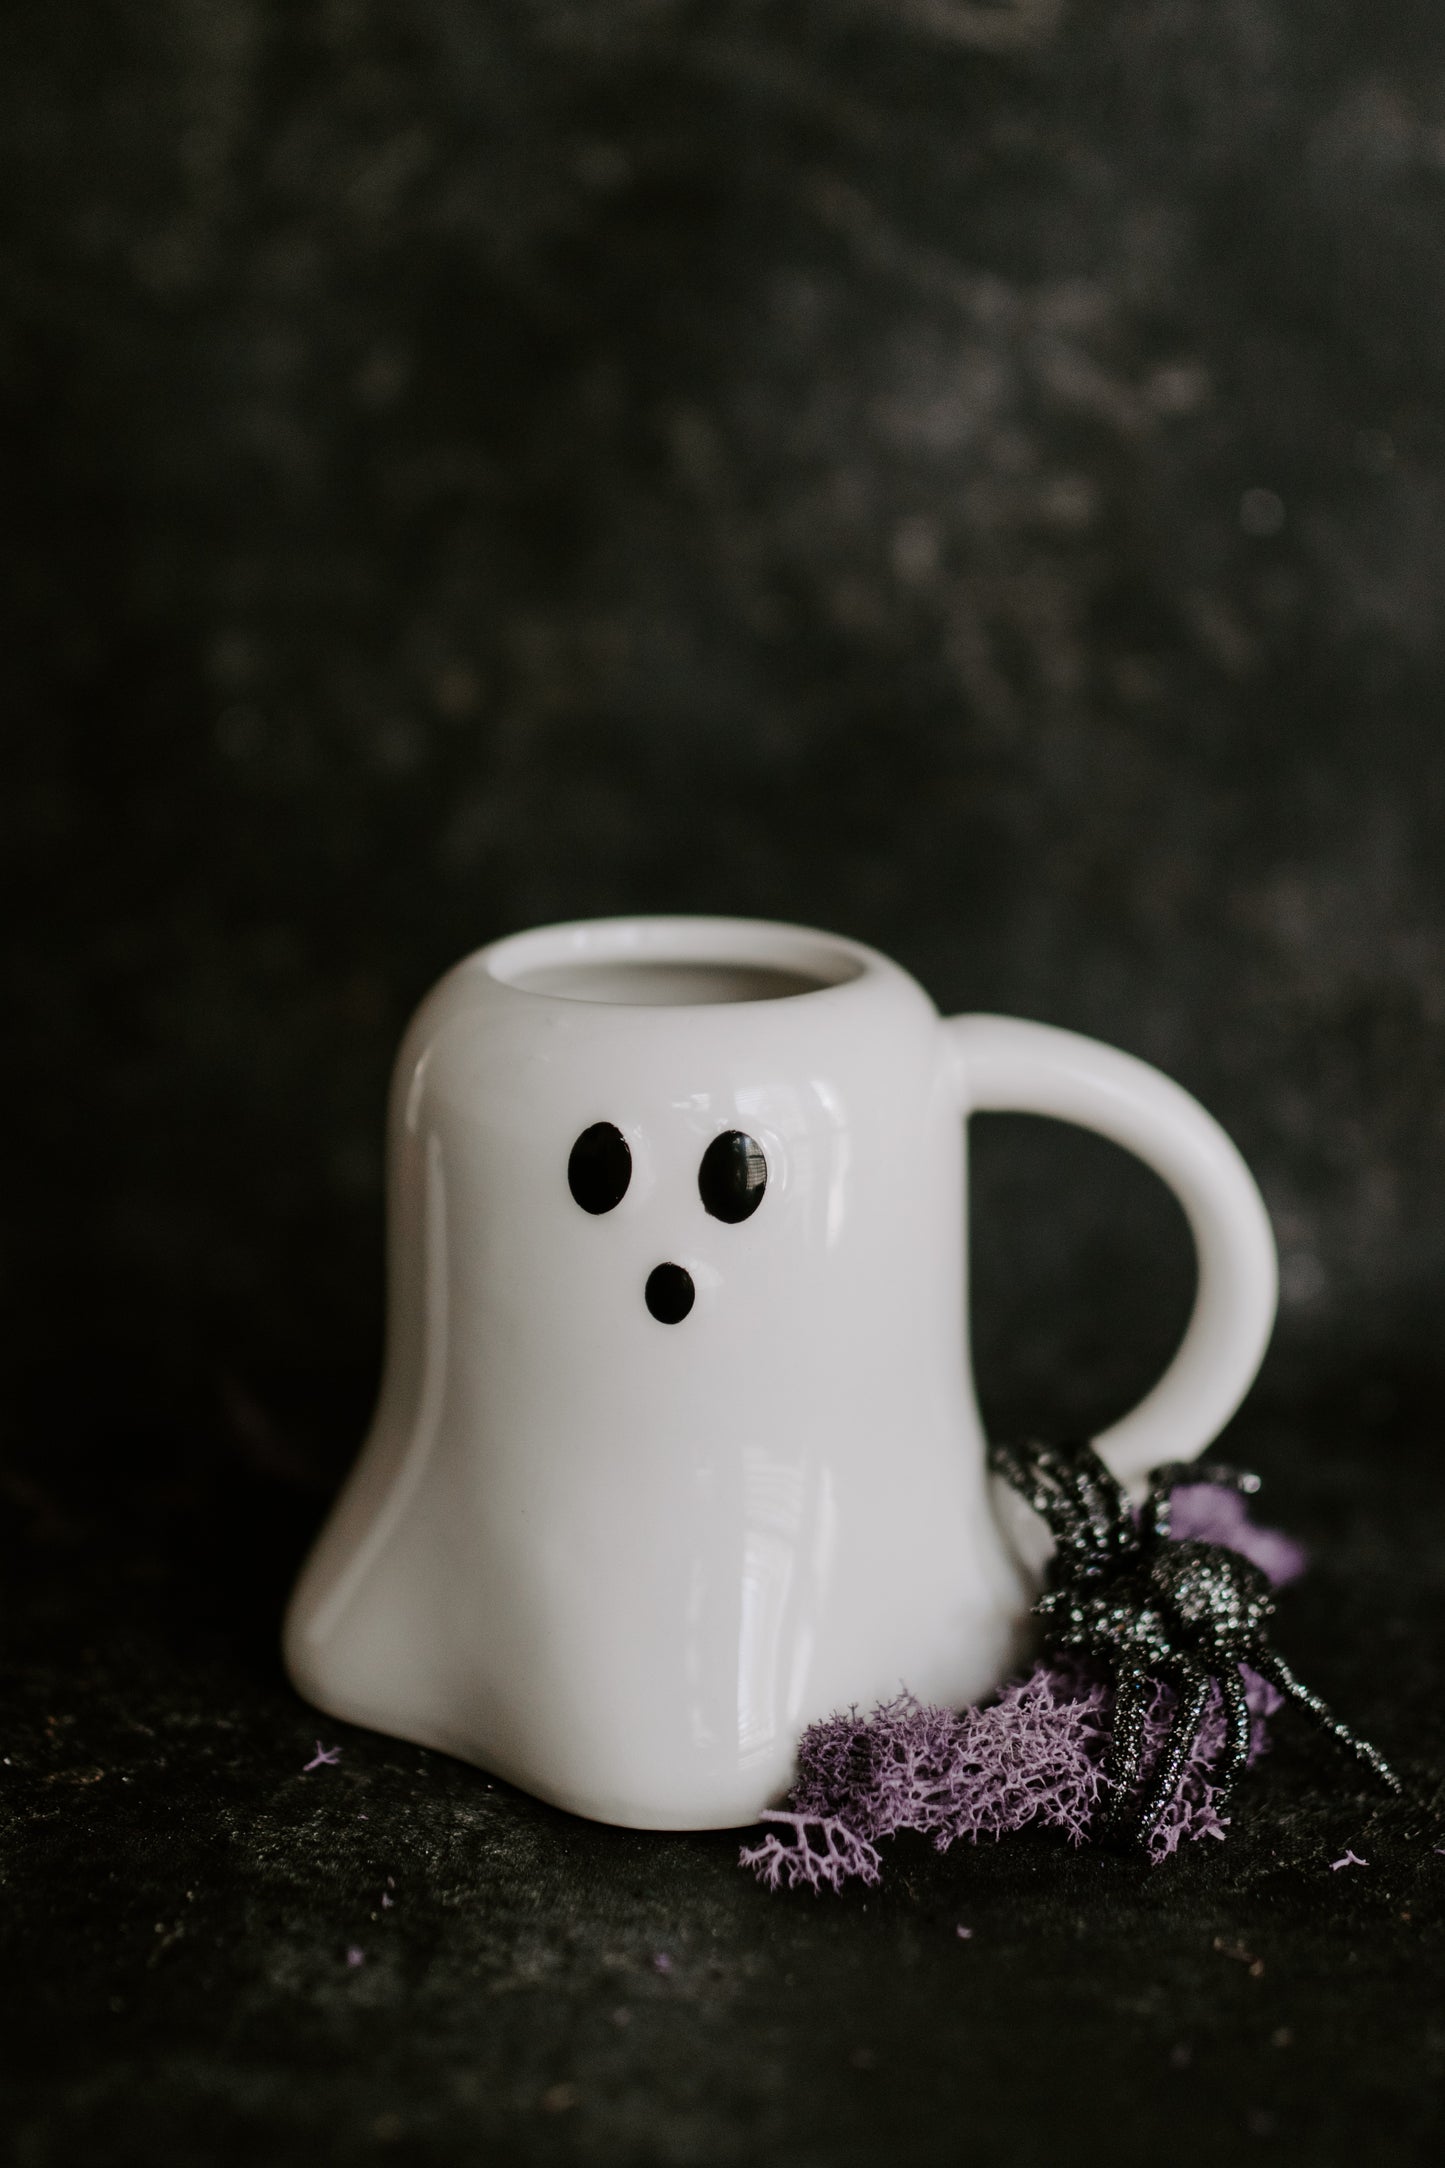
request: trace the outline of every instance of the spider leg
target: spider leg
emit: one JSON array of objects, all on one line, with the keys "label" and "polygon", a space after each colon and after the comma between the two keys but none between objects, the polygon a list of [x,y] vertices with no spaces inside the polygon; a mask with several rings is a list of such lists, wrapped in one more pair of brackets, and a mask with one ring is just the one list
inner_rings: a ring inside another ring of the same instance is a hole
[{"label": "spider leg", "polygon": [[1153,1471],[1154,1483],[1165,1482],[1170,1488],[1194,1485],[1207,1485],[1234,1490],[1244,1495],[1253,1495],[1261,1488],[1259,1475],[1224,1462],[1203,1459],[1165,1464]]},{"label": "spider leg", "polygon": [[1253,1654],[1250,1660],[1254,1667],[1284,1693],[1307,1710],[1334,1739],[1364,1762],[1387,1788],[1399,1796],[1405,1791],[1403,1783],[1379,1752],[1336,1717],[1323,1700],[1296,1677],[1284,1659],[1271,1649]]},{"label": "spider leg", "polygon": [[1101,1817],[1101,1830],[1106,1833],[1115,1830],[1123,1818],[1126,1805],[1137,1784],[1146,1732],[1145,1719],[1148,1675],[1142,1667],[1131,1665],[1120,1668],[1115,1677],[1112,1731],[1108,1761],[1109,1795]]},{"label": "spider leg", "polygon": [[1180,1703],[1155,1772],[1153,1782],[1132,1834],[1141,1847],[1147,1848],[1163,1816],[1176,1793],[1189,1759],[1196,1747],[1206,1719],[1212,1680],[1209,1672],[1191,1662],[1175,1666],[1180,1692]]},{"label": "spider leg", "polygon": [[997,1441],[990,1446],[989,1462],[1045,1521],[1059,1551],[1087,1559],[1093,1546],[1084,1514],[1074,1494],[1069,1466],[1054,1446],[1035,1442],[1022,1447]]},{"label": "spider leg", "polygon": [[1011,1440],[995,1439],[988,1444],[988,1458],[991,1469],[1003,1478],[1042,1513],[1047,1500],[1052,1497],[1053,1486],[1047,1481],[1043,1459],[1046,1449],[1034,1442],[1020,1443]]},{"label": "spider leg", "polygon": [[1035,1448],[1039,1465],[1046,1472],[1068,1527],[1070,1544],[1084,1554],[1097,1547],[1097,1535],[1090,1523],[1088,1505],[1080,1490],[1075,1461],[1076,1448],[1068,1444],[1042,1444]]},{"label": "spider leg", "polygon": [[1171,1530],[1172,1494],[1179,1464],[1171,1464],[1154,1471],[1141,1513],[1140,1530],[1142,1542],[1149,1547],[1170,1537]]},{"label": "spider leg", "polygon": [[1074,1493],[1088,1521],[1095,1544],[1104,1551],[1117,1553],[1135,1549],[1137,1537],[1128,1494],[1092,1446],[1084,1441],[1073,1441],[1058,1450],[1068,1457]]},{"label": "spider leg", "polygon": [[1030,1465],[1020,1447],[1011,1440],[995,1439],[988,1443],[987,1458],[990,1471],[1000,1477],[1030,1504],[1035,1485]]},{"label": "spider leg", "polygon": [[1154,1470],[1143,1510],[1142,1531],[1146,1539],[1166,1539],[1170,1536],[1172,1493],[1177,1488],[1206,1484],[1234,1490],[1247,1497],[1258,1491],[1260,1485],[1258,1476],[1223,1463],[1205,1462],[1171,1462]]},{"label": "spider leg", "polygon": [[1226,1797],[1247,1765],[1252,1735],[1252,1720],[1243,1679],[1236,1663],[1227,1663],[1217,1677],[1226,1712],[1227,1732],[1225,1749],[1211,1776],[1211,1783]]}]

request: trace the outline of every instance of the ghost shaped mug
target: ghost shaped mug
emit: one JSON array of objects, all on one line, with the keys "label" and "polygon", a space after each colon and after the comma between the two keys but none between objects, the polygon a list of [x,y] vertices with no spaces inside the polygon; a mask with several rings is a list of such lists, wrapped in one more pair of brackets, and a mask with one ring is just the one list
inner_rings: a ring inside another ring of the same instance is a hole
[{"label": "ghost shaped mug", "polygon": [[639,918],[545,928],[487,946],[444,977],[414,1018],[397,1062],[390,1117],[388,1331],[382,1394],[364,1450],[302,1574],[285,1623],[285,1659],[299,1691],[333,1715],[454,1753],[578,1814],[643,1828],[743,1825],[786,1789],[801,1729],[834,1709],[898,1692],[961,1706],[996,1685],[1017,1653],[1031,1579],[996,1515],[965,1345],[964,1118],[975,1109],[1020,1109],[1078,1122],[1134,1150],[1174,1188],[1192,1225],[1200,1265],[1194,1313],[1173,1364],[1145,1400],[1098,1442],[1121,1477],[1201,1450],[1233,1412],[1255,1372],[1273,1322],[1277,1266],[1264,1204],[1234,1145],[1193,1098],[1142,1062],[1072,1033],[993,1015],[943,1019],[912,977],[865,945],[788,925],[720,919]]}]

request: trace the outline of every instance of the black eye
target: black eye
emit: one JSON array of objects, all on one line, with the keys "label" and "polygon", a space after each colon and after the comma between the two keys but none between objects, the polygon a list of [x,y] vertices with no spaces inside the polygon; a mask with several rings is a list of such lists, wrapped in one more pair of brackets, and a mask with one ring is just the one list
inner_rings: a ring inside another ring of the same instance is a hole
[{"label": "black eye", "polygon": [[717,1136],[705,1151],[699,1170],[699,1191],[708,1213],[730,1224],[748,1219],[762,1201],[768,1178],[767,1162],[759,1144],[747,1134],[733,1130]]},{"label": "black eye", "polygon": [[583,1131],[572,1148],[568,1164],[568,1181],[572,1196],[580,1207],[591,1214],[600,1215],[612,1210],[626,1193],[631,1179],[632,1161],[628,1144],[616,1125],[601,1121]]}]

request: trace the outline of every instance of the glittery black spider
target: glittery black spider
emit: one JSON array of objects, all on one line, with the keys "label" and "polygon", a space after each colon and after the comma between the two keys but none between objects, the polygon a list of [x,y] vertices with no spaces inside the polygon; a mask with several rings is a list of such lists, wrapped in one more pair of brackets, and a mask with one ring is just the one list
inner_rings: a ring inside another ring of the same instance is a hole
[{"label": "glittery black spider", "polygon": [[1144,1503],[1137,1516],[1126,1492],[1088,1443],[994,1445],[991,1464],[1045,1520],[1057,1546],[1036,1608],[1047,1648],[1106,1660],[1114,1672],[1115,1696],[1106,1833],[1124,1829],[1128,1802],[1139,1785],[1149,1678],[1161,1675],[1177,1689],[1178,1711],[1130,1833],[1146,1847],[1176,1792],[1205,1722],[1212,1683],[1218,1683],[1226,1714],[1226,1746],[1210,1782],[1226,1795],[1244,1767],[1249,1752],[1251,1719],[1239,1666],[1245,1663],[1305,1709],[1395,1793],[1403,1786],[1379,1753],[1333,1716],[1324,1702],[1300,1682],[1263,1637],[1274,1606],[1265,1574],[1237,1552],[1205,1541],[1169,1541],[1171,1494],[1176,1485],[1209,1482],[1249,1494],[1258,1489],[1258,1477],[1210,1463],[1173,1464],[1154,1471]]}]

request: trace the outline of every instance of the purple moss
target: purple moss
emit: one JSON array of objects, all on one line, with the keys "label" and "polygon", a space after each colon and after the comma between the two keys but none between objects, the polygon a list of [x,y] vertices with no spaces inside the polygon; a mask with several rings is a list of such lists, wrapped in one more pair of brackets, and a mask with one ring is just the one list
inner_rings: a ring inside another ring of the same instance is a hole
[{"label": "purple moss", "polygon": [[[901,1695],[866,1716],[838,1714],[808,1728],[800,1744],[798,1776],[787,1808],[762,1818],[777,1827],[740,1857],[771,1887],[806,1885],[816,1891],[857,1877],[872,1885],[881,1878],[878,1842],[903,1830],[927,1835],[938,1850],[1035,1827],[1059,1831],[1075,1846],[1084,1842],[1106,1793],[1112,1693],[1104,1673],[1091,1667],[1041,1664],[986,1705],[955,1712]],[[1170,1855],[1184,1839],[1223,1838],[1228,1821],[1210,1773],[1225,1745],[1223,1699],[1214,1689],[1203,1732],[1149,1850],[1156,1861]],[[1146,1719],[1146,1773],[1166,1739],[1177,1706],[1173,1688],[1156,1681]],[[1282,1698],[1266,1681],[1246,1669],[1245,1684],[1253,1719],[1251,1763],[1266,1749],[1266,1720]]]},{"label": "purple moss", "polygon": [[1171,1495],[1171,1533],[1175,1540],[1195,1539],[1232,1548],[1260,1568],[1274,1585],[1282,1586],[1300,1577],[1308,1560],[1302,1546],[1284,1532],[1256,1524],[1250,1518],[1247,1498],[1220,1486],[1196,1483],[1177,1487]]},{"label": "purple moss", "polygon": [[795,1809],[816,1817],[836,1817],[871,1843],[906,1828],[927,1835],[941,1851],[960,1839],[994,1836],[1039,1822],[1081,1841],[1102,1789],[1102,1766],[1107,1744],[1106,1692],[1103,1681],[1040,1666],[1027,1679],[1010,1683],[993,1703],[956,1712],[901,1695],[862,1719],[856,1711],[811,1725],[800,1744],[798,1776],[790,1801]]},{"label": "purple moss", "polygon": [[808,1886],[817,1895],[825,1885],[837,1892],[845,1880],[860,1879],[870,1887],[881,1880],[880,1859],[874,1846],[834,1816],[817,1817],[785,1810],[766,1810],[760,1819],[775,1826],[757,1846],[742,1848],[740,1864],[751,1867],[769,1888]]},{"label": "purple moss", "polygon": [[[1106,1669],[1060,1661],[1040,1664],[1025,1678],[1008,1683],[991,1703],[958,1711],[922,1704],[905,1692],[861,1718],[855,1710],[810,1725],[800,1741],[797,1778],[786,1808],[765,1814],[770,1833],[740,1856],[769,1887],[840,1888],[849,1879],[875,1885],[882,1875],[877,1843],[903,1830],[927,1835],[938,1850],[1033,1827],[1059,1831],[1075,1846],[1084,1842],[1107,1792],[1113,1693]],[[1192,1485],[1177,1491],[1173,1534],[1226,1544],[1251,1558],[1277,1583],[1302,1571],[1304,1553],[1286,1536],[1250,1524],[1241,1498],[1214,1487]],[[1149,1847],[1155,1862],[1173,1853],[1182,1841],[1225,1836],[1224,1802],[1210,1775],[1226,1746],[1223,1698],[1214,1687],[1198,1742]],[[1165,1743],[1178,1705],[1173,1688],[1156,1680],[1147,1711],[1143,1784]],[[1274,1687],[1246,1667],[1243,1673],[1252,1720],[1250,1764],[1267,1749],[1267,1720],[1283,1699]]]}]

